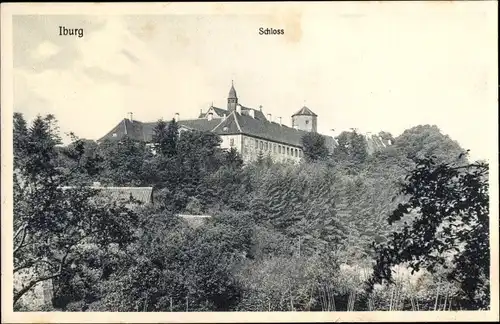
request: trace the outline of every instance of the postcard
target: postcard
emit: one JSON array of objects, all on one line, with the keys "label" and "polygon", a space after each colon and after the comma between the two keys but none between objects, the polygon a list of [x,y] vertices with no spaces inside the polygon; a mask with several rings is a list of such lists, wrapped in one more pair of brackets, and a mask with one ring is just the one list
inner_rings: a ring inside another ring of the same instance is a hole
[{"label": "postcard", "polygon": [[498,320],[498,5],[497,1],[345,2],[321,2],[51,3],[1,4],[2,277],[2,323],[216,322],[473,321]]}]

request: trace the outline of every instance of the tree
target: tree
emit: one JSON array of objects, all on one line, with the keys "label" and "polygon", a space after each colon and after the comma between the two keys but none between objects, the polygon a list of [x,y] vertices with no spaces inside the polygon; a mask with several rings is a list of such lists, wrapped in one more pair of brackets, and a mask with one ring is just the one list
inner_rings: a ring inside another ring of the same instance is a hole
[{"label": "tree", "polygon": [[98,154],[98,146],[96,142],[92,140],[79,139],[77,136],[72,133],[70,133],[73,140],[68,146],[57,147],[58,157],[57,164],[65,174],[69,185],[88,184],[99,180],[99,175],[104,169],[103,160],[102,156]]},{"label": "tree", "polygon": [[243,165],[243,161],[236,148],[232,147],[231,148],[230,150],[226,152],[225,159],[225,166],[226,166],[233,169],[240,169]]},{"label": "tree", "polygon": [[234,268],[243,257],[242,244],[250,234],[245,232],[245,228],[222,221],[207,224],[201,228],[191,228],[184,222],[165,224],[165,220],[172,219],[172,215],[162,214],[151,218],[156,221],[145,226],[140,239],[129,251],[130,257],[122,264],[120,272],[114,272],[102,285],[102,298],[91,306],[91,310],[106,311],[226,311],[233,309],[237,303],[241,293],[239,285],[233,275]]},{"label": "tree", "polygon": [[145,164],[150,160],[152,155],[146,146],[145,142],[133,140],[127,136],[119,141],[106,140],[99,145],[98,154],[103,158],[102,166],[103,170],[100,174],[99,180],[106,184],[117,186],[140,186],[146,184],[144,175]]},{"label": "tree", "polygon": [[174,118],[168,125],[164,120],[160,119],[155,126],[153,130],[153,136],[152,141],[154,144],[157,151],[162,155],[166,157],[173,157],[176,153],[178,137],[178,129],[179,127],[177,123]]},{"label": "tree", "polygon": [[463,151],[463,150],[457,142],[452,140],[449,136],[442,134],[437,126],[433,125],[419,125],[406,130],[394,140],[394,148],[398,150],[402,156],[412,160],[427,158],[435,155],[436,162],[445,162],[450,163],[456,160],[459,155],[461,162],[466,162],[466,155],[460,155]]},{"label": "tree", "polygon": [[343,160],[357,164],[363,163],[368,157],[367,144],[365,137],[355,131],[349,132],[345,131],[340,134],[337,138],[338,146],[334,150],[334,157],[338,160]]},{"label": "tree", "polygon": [[307,161],[313,161],[322,160],[326,159],[329,153],[325,143],[325,139],[321,134],[311,132],[304,135],[301,139],[304,153],[304,156]]},{"label": "tree", "polygon": [[488,165],[484,163],[460,164],[436,163],[434,157],[419,159],[416,168],[407,176],[407,181],[402,188],[402,193],[408,197],[407,201],[399,204],[389,218],[390,223],[402,220],[405,215],[407,220],[401,230],[394,232],[389,240],[376,246],[377,258],[371,285],[384,280],[392,281],[391,266],[406,263],[415,271],[424,268],[432,273],[439,268],[451,268],[447,278],[460,284],[464,308],[473,309],[489,308],[489,268],[490,264],[489,225]]},{"label": "tree", "polygon": [[[135,213],[114,202],[100,201],[96,190],[80,187],[71,190],[63,187],[67,180],[67,174],[57,166],[58,156],[56,146],[59,142],[55,117],[50,115],[44,118],[38,116],[28,130],[21,114],[15,114],[14,134],[21,134],[15,139],[14,170],[14,276],[25,275],[27,279],[21,279],[20,286],[14,288],[14,305],[38,283],[74,273],[76,265],[79,261],[79,249],[90,244],[96,244],[104,250],[111,243],[125,244],[129,241],[131,229],[135,227],[136,217]],[[82,158],[76,152],[74,158]]]}]

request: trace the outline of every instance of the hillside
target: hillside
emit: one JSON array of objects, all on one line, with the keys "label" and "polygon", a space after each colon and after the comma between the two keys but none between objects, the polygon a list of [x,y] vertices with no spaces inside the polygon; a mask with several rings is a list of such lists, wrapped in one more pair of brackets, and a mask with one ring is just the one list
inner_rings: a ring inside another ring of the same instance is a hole
[{"label": "hillside", "polygon": [[[424,206],[424,213],[441,204],[446,207],[431,215],[440,215],[450,208],[470,208],[454,202],[459,192],[465,192],[475,204],[469,207],[484,212],[484,184],[471,173],[454,173],[468,163],[460,146],[433,126],[427,125],[412,128],[395,138],[384,132],[375,135],[344,132],[337,137],[337,145],[332,155],[304,151],[307,158],[298,164],[276,163],[266,157],[244,166],[237,152],[220,150],[220,137],[212,133],[187,131],[178,136],[167,132],[156,139],[158,154],[153,154],[144,143],[126,138],[118,142],[77,141],[66,147],[57,147],[57,135],[46,125],[55,121],[40,118],[29,128],[20,115],[15,115],[15,169],[25,182],[38,184],[35,191],[26,191],[15,181],[15,223],[20,234],[25,222],[33,233],[26,239],[43,238],[42,244],[19,248],[15,254],[15,266],[27,265],[38,258],[55,266],[43,269],[51,274],[55,289],[51,307],[64,311],[235,311],[406,310],[425,309],[477,309],[486,305],[489,289],[481,283],[475,288],[473,300],[467,299],[466,287],[446,278],[451,273],[441,266],[423,267],[414,274],[397,262],[399,256],[410,256],[416,249],[410,245],[405,251],[391,250],[392,246],[403,247],[416,238],[397,236],[413,234],[411,227],[420,203]],[[130,209],[123,202],[112,200],[93,203],[94,192],[85,188],[94,182],[116,187],[154,187],[154,203]],[[399,272],[396,283],[367,286],[371,274],[381,274],[386,267],[395,266]],[[470,249],[480,256],[487,250],[484,228],[478,228],[467,242],[476,244]],[[195,226],[179,218],[178,214],[212,216]],[[454,269],[459,282],[465,277],[470,282],[469,266]],[[429,188],[444,186],[449,196]],[[404,195],[400,181],[409,181]],[[63,186],[73,186],[74,191],[58,190]],[[407,201],[415,204],[401,211]],[[465,214],[458,210],[449,217]],[[29,307],[18,302],[17,309]],[[481,265],[486,261],[481,259],[474,264]]]}]

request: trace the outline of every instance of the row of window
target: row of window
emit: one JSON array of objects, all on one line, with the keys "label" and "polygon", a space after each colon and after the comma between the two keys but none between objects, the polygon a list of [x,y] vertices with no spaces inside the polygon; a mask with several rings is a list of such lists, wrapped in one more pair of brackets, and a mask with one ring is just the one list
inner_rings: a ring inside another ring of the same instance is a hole
[{"label": "row of window", "polygon": [[295,148],[282,145],[261,140],[254,139],[254,146],[256,149],[260,149],[261,151],[265,151],[272,152],[276,154],[281,154],[296,157],[302,157],[302,150]]}]

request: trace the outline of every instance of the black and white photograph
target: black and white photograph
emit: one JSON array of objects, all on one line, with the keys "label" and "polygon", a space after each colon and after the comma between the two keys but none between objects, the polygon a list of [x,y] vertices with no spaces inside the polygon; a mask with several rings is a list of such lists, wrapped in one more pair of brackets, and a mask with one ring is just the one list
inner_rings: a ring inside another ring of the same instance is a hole
[{"label": "black and white photograph", "polygon": [[494,1],[342,1],[338,2],[232,2],[48,4],[2,4],[2,104],[1,108],[2,192],[2,313],[2,322],[182,322],[377,321],[498,320],[498,3]]}]

